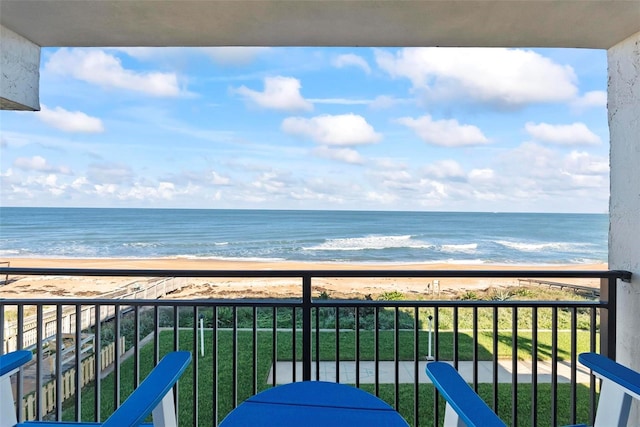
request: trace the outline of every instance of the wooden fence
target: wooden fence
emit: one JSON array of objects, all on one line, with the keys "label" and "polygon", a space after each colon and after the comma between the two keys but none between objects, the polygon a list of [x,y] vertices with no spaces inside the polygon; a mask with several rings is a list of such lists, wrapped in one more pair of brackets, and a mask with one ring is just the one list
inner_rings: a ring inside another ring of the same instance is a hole
[{"label": "wooden fence", "polygon": [[[76,323],[80,323],[83,330],[94,326],[96,319],[96,306],[82,306],[78,314],[75,307],[69,306],[63,308],[60,320],[55,309],[44,309],[39,334],[38,329],[39,318],[35,315],[28,316],[23,319],[4,322],[3,345],[5,353],[18,350],[18,333],[22,330],[22,348],[34,347],[39,341],[52,338],[57,332],[59,323],[61,327],[61,333],[75,333]],[[136,299],[158,299],[185,286],[189,279],[180,277],[169,277],[152,279],[145,281],[138,280],[114,291],[100,295],[104,299],[112,299],[120,305],[121,312],[128,308],[119,300]],[[114,305],[102,305],[99,309],[99,321],[105,321],[114,317],[117,313]]]},{"label": "wooden fence", "polygon": [[[9,275],[7,274],[3,276],[0,276],[0,285],[5,285],[9,283]],[[0,267],[10,267],[10,262],[6,261],[1,261],[0,263]]]},{"label": "wooden fence", "polygon": [[[56,378],[44,385],[40,391],[40,399],[42,407],[42,414],[45,415],[53,412],[56,408]],[[61,382],[60,387],[61,403],[74,396],[76,392],[75,386],[76,368],[71,368],[58,376]],[[80,386],[81,388],[95,379],[95,355],[91,355],[84,359],[80,364]],[[28,395],[23,398],[22,413],[23,420],[31,421],[36,420],[38,413],[36,405],[36,396],[35,392]],[[100,372],[104,371],[114,363],[116,358],[114,342],[102,349],[100,355]],[[124,337],[121,337],[120,348],[121,355],[125,350],[125,344]]]},{"label": "wooden fence", "polygon": [[594,298],[600,297],[600,287],[595,287],[572,284],[557,282],[543,280],[531,279],[518,279],[518,283],[520,286],[525,285],[529,285],[546,286],[550,288],[556,288],[562,290],[568,289],[573,291],[578,294]]}]

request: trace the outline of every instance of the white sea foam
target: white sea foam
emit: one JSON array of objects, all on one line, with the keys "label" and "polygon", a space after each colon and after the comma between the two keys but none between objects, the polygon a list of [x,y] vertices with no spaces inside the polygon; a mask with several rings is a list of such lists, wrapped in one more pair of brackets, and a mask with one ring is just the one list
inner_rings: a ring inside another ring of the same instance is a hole
[{"label": "white sea foam", "polygon": [[455,259],[448,259],[446,260],[437,260],[429,262],[424,262],[427,264],[431,263],[435,264],[439,264],[443,263],[455,265],[482,265],[487,263],[487,261],[482,259],[459,259],[461,260]]},{"label": "white sea foam", "polygon": [[478,245],[474,243],[472,244],[445,244],[440,247],[440,251],[442,252],[459,253],[463,253],[472,254],[476,252]]},{"label": "white sea foam", "polygon": [[412,235],[390,236],[377,236],[373,235],[364,237],[348,238],[330,239],[317,246],[303,248],[304,250],[313,251],[321,250],[328,251],[348,251],[371,250],[380,250],[396,248],[423,249],[435,248],[434,246],[418,240],[412,240]]},{"label": "white sea foam", "polygon": [[6,249],[8,250],[0,250],[0,256],[9,256],[18,255],[22,252],[18,250]]},{"label": "white sea foam", "polygon": [[226,256],[180,256],[180,258],[190,259],[205,260],[233,261],[261,262],[279,262],[286,261],[286,258],[270,257],[246,257],[240,256],[236,257]]},{"label": "white sea foam", "polygon": [[499,240],[494,242],[508,248],[523,252],[536,252],[545,250],[560,251],[566,252],[578,250],[589,245],[583,244],[567,242],[546,242],[542,243],[505,241],[506,240]]},{"label": "white sea foam", "polygon": [[126,247],[141,248],[152,248],[160,246],[158,243],[152,242],[133,242],[131,243],[125,243],[122,245]]}]

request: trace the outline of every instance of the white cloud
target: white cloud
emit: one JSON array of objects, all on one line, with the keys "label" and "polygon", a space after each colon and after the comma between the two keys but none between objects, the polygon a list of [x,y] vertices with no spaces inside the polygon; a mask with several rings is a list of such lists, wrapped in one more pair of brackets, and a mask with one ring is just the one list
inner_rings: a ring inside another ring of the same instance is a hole
[{"label": "white cloud", "polygon": [[374,110],[382,110],[391,108],[397,105],[406,104],[414,101],[412,100],[399,98],[391,96],[385,95],[378,96],[370,103],[369,107]]},{"label": "white cloud", "polygon": [[309,111],[313,110],[313,104],[303,98],[300,93],[301,85],[299,80],[294,78],[278,76],[276,77],[267,77],[264,81],[264,91],[260,92],[252,90],[244,86],[235,89],[235,92],[241,95],[248,101],[260,107],[270,109],[289,111]]},{"label": "white cloud", "polygon": [[70,186],[74,189],[80,191],[84,190],[91,186],[90,182],[88,181],[86,177],[82,176],[82,177],[77,178],[72,182]]},{"label": "white cloud", "polygon": [[392,158],[379,158],[375,160],[375,168],[379,170],[384,169],[390,170],[405,169],[408,167],[406,163]]},{"label": "white cloud", "polygon": [[254,61],[256,57],[266,52],[270,49],[269,47],[237,46],[230,46],[226,47],[205,47],[199,48],[215,62],[222,65],[229,65],[236,66],[249,64]]},{"label": "white cloud", "polygon": [[13,165],[18,168],[23,170],[40,172],[51,173],[71,174],[71,170],[65,166],[59,167],[51,165],[44,157],[40,156],[34,156],[29,158],[21,157],[14,159]]},{"label": "white cloud", "polygon": [[153,72],[138,72],[124,68],[119,58],[104,51],[97,49],[61,48],[51,56],[45,66],[45,71],[63,75],[69,75],[79,80],[105,87],[110,87],[145,93],[153,96],[164,97],[174,97],[182,94],[178,84],[178,78],[175,73]]},{"label": "white cloud", "polygon": [[388,109],[394,107],[397,103],[396,98],[389,96],[384,95],[380,95],[370,104],[370,108],[378,110]]},{"label": "white cloud", "polygon": [[452,180],[464,180],[466,177],[465,171],[459,163],[454,160],[442,160],[429,165],[424,168],[424,173],[432,178]]},{"label": "white cloud", "polygon": [[282,124],[282,129],[285,133],[309,138],[320,144],[335,146],[348,146],[377,143],[382,139],[382,135],[376,132],[372,126],[361,116],[353,114],[345,114],[343,115],[327,115],[317,116],[310,119],[299,117],[291,117],[284,120]]},{"label": "white cloud", "polygon": [[103,184],[126,184],[132,182],[134,177],[134,174],[132,170],[128,165],[108,163],[103,163],[99,164],[90,164],[87,173],[88,179],[92,182]]},{"label": "white cloud", "polygon": [[340,98],[319,98],[317,99],[309,99],[308,101],[315,104],[323,104],[344,105],[368,105],[373,101],[367,100],[354,99]]},{"label": "white cloud", "polygon": [[372,191],[366,193],[365,197],[368,202],[372,202],[378,204],[382,204],[387,205],[395,202],[399,199],[395,194],[387,192],[383,193]]},{"label": "white cloud", "polygon": [[338,68],[342,68],[352,66],[362,69],[365,73],[369,74],[371,73],[371,69],[369,65],[365,59],[360,56],[353,54],[344,54],[336,57],[332,62],[333,66]]},{"label": "white cloud", "polygon": [[437,48],[407,48],[399,50],[396,55],[382,50],[376,50],[376,61],[381,68],[394,78],[406,78],[412,81],[414,88],[436,98],[471,99],[478,102],[505,107],[519,107],[532,103],[569,101],[574,98],[577,92],[575,73],[571,67],[558,64],[531,50],[495,48]]},{"label": "white cloud", "polygon": [[456,119],[433,120],[429,114],[416,119],[407,117],[397,119],[396,122],[412,129],[421,139],[430,144],[449,147],[453,147],[486,144],[490,142],[488,139],[477,126],[461,124]]},{"label": "white cloud", "polygon": [[102,121],[98,118],[92,117],[80,111],[68,111],[60,107],[50,109],[43,104],[40,111],[36,113],[36,117],[51,126],[66,132],[74,132],[95,133],[104,132],[104,127]]},{"label": "white cloud", "polygon": [[565,170],[569,171],[572,173],[584,175],[607,175],[609,172],[609,163],[607,158],[592,155],[586,152],[573,151],[565,157],[564,164]]},{"label": "white cloud", "polygon": [[412,182],[416,179],[406,170],[388,170],[386,171],[377,171],[373,174],[376,178],[383,182],[387,183],[391,182],[398,183],[405,183]]},{"label": "white cloud", "polygon": [[[604,199],[608,194],[608,162],[606,158],[592,155],[585,152],[574,151],[564,156],[559,151],[528,142],[505,154],[502,158],[502,168],[501,173],[506,180],[502,187],[503,191],[507,190],[506,181],[508,181],[514,193],[516,188],[530,197],[555,199],[559,203],[565,203],[569,198],[577,200],[583,197],[594,199]],[[562,196],[563,200],[557,198]]]},{"label": "white cloud", "polygon": [[165,62],[178,60],[182,61],[188,56],[194,54],[203,54],[209,57],[216,63],[221,65],[236,66],[245,65],[250,63],[259,55],[271,49],[267,47],[256,47],[230,46],[228,47],[120,47],[115,49],[139,60],[143,60],[147,61],[151,60],[156,61],[160,60]]},{"label": "white cloud", "polygon": [[179,48],[166,47],[162,48],[156,47],[118,47],[113,50],[120,52],[124,52],[129,56],[135,58],[139,60],[149,60],[169,57],[170,56],[174,56],[180,52]]},{"label": "white cloud", "polygon": [[232,182],[231,181],[228,177],[222,176],[216,172],[212,170],[210,178],[210,182],[215,185],[228,185]]},{"label": "white cloud", "polygon": [[356,150],[349,148],[335,148],[324,146],[319,146],[314,149],[313,153],[320,157],[336,160],[352,164],[360,164],[364,163],[364,160],[360,154]]},{"label": "white cloud", "polygon": [[177,192],[174,184],[169,182],[160,182],[155,186],[137,184],[128,190],[122,193],[119,197],[126,199],[142,200],[153,199],[169,200],[173,199]]},{"label": "white cloud", "polygon": [[96,194],[103,196],[109,196],[114,195],[116,194],[118,189],[117,185],[113,184],[98,184],[94,187]]},{"label": "white cloud", "polygon": [[594,145],[602,143],[600,137],[594,133],[583,123],[578,122],[566,125],[554,125],[546,123],[542,123],[536,124],[532,122],[525,123],[525,130],[537,141],[547,143],[562,145]]},{"label": "white cloud", "polygon": [[581,111],[590,108],[605,108],[607,105],[607,95],[606,91],[590,91],[581,96],[577,97],[571,104],[576,110]]},{"label": "white cloud", "polygon": [[561,168],[559,162],[559,153],[547,147],[531,142],[526,142],[511,150],[506,152],[500,156],[501,164],[501,170],[510,176],[521,177],[531,177],[542,180],[547,179],[557,173]]},{"label": "white cloud", "polygon": [[582,175],[579,174],[575,175],[568,175],[572,186],[577,189],[591,189],[596,190],[601,189],[607,185],[608,181],[605,177],[596,175]]},{"label": "white cloud", "polygon": [[177,197],[184,196],[189,199],[193,198],[197,194],[194,190],[199,187],[188,186],[180,188],[171,182],[161,180],[156,182],[151,181],[147,182],[134,182],[129,185],[120,185],[113,183],[94,185],[91,191],[87,191],[86,194],[97,195],[111,200],[143,202],[143,204],[167,201],[174,201]]},{"label": "white cloud", "polygon": [[290,196],[293,200],[300,201],[306,202],[311,201],[330,201],[331,197],[328,197],[326,194],[318,193],[309,188],[304,187],[300,189],[295,189],[291,191]]},{"label": "white cloud", "polygon": [[289,186],[288,183],[288,178],[282,174],[274,171],[269,171],[263,173],[252,182],[251,183],[251,187],[252,187],[260,192],[265,192],[273,195],[277,195],[286,192]]},{"label": "white cloud", "polygon": [[177,189],[174,183],[163,181],[156,183],[142,183],[138,182],[134,183],[130,186],[120,186],[116,184],[98,184],[93,187],[93,193],[99,196],[121,201],[153,202],[160,201],[172,201],[176,196],[183,195],[191,195],[188,187],[184,189]]},{"label": "white cloud", "polygon": [[473,185],[480,185],[490,183],[494,181],[495,175],[495,171],[486,167],[485,169],[474,169],[469,172],[469,182]]}]

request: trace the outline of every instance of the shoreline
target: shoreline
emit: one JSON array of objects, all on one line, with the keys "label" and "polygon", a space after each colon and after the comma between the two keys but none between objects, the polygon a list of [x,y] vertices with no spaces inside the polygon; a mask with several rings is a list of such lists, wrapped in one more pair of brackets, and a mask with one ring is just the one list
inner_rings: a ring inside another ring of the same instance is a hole
[{"label": "shoreline", "polygon": [[[572,264],[567,263],[551,264],[516,264],[473,262],[455,261],[396,262],[392,263],[376,262],[299,261],[285,260],[249,260],[233,259],[172,257],[160,258],[101,258],[15,257],[6,257],[1,260],[10,263],[10,267],[31,268],[95,268],[128,269],[132,268],[149,269],[158,269],[231,270],[321,270],[325,269],[338,270],[364,269],[369,270],[528,270],[568,270],[585,271],[594,270],[599,271],[608,269],[607,262]],[[173,264],[169,267],[158,267],[167,263]]]},{"label": "shoreline", "polygon": [[[257,271],[290,270],[372,270],[407,271],[426,270],[433,271],[522,270],[587,271],[607,271],[607,264],[518,265],[490,264],[435,263],[401,263],[397,264],[283,261],[257,261],[169,258],[135,259],[111,258],[80,259],[72,258],[4,258],[10,263],[10,267],[27,268],[122,269],[175,270],[253,270]],[[433,294],[436,288],[445,295],[472,290],[518,286],[518,278],[499,279],[495,278],[401,278],[382,277],[374,278],[342,278],[318,277],[313,279],[313,296],[324,293],[337,298],[359,298],[397,291],[406,295]],[[16,276],[0,288],[0,298],[67,298],[80,297],[97,298],[106,293],[148,284],[152,278],[116,277],[35,276]],[[187,299],[210,298],[249,298],[296,297],[301,296],[300,278],[187,278],[181,290],[173,293],[165,298]],[[595,287],[599,286],[599,279],[563,279],[561,282]],[[552,277],[543,279],[554,281]]]}]

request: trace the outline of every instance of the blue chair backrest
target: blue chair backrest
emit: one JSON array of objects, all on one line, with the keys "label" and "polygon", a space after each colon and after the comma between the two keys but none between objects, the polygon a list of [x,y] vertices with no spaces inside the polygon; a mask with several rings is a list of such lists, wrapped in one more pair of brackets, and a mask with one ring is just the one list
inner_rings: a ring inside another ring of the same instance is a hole
[{"label": "blue chair backrest", "polygon": [[[145,379],[117,410],[104,423],[104,427],[138,426],[144,421],[160,403],[171,390],[191,361],[191,353],[186,351],[180,351],[167,354],[158,364]],[[170,393],[170,403],[173,404],[173,397]]]},{"label": "blue chair backrest", "polygon": [[450,364],[443,362],[429,362],[426,366],[426,373],[432,381],[435,386],[445,399],[447,403],[447,409],[445,415],[445,426],[454,426],[465,425],[468,427],[506,427],[506,425],[480,397],[473,390]]}]

